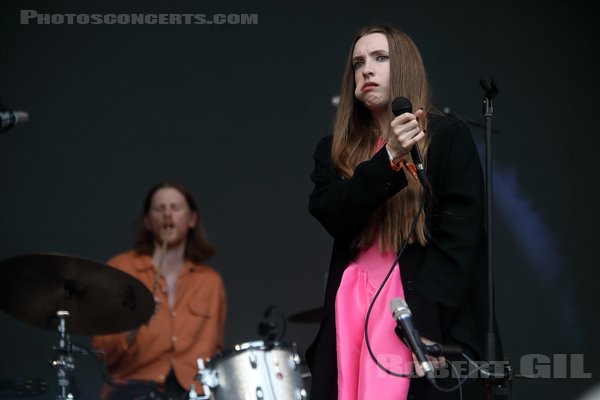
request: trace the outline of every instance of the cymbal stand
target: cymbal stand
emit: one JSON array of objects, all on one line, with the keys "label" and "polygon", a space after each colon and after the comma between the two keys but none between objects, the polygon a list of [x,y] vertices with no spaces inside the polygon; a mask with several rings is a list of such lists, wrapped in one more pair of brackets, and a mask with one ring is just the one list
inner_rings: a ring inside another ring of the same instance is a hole
[{"label": "cymbal stand", "polygon": [[50,362],[50,365],[57,370],[58,382],[58,386],[60,390],[60,394],[56,398],[56,400],[70,400],[75,398],[73,396],[69,391],[70,374],[75,368],[70,337],[66,332],[66,321],[70,315],[69,311],[61,310],[57,312],[57,317],[59,321],[58,327],[59,337],[59,346],[52,348],[59,353],[58,359]]}]

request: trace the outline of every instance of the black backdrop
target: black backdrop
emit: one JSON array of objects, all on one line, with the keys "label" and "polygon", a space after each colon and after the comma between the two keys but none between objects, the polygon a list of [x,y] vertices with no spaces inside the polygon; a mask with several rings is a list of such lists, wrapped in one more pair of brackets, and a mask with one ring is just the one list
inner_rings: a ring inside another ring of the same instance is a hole
[{"label": "black backdrop", "polygon": [[[0,99],[7,107],[30,112],[31,121],[0,136],[0,259],[41,251],[62,252],[101,261],[131,246],[133,222],[148,186],[162,179],[175,179],[190,186],[198,199],[209,236],[220,250],[211,263],[224,276],[229,298],[226,346],[257,339],[256,327],[267,305],[275,304],[287,315],[320,305],[331,240],[307,212],[312,150],[320,137],[329,133],[334,110],[330,98],[338,92],[343,65],[353,34],[363,25],[379,22],[395,24],[410,34],[421,48],[430,75],[437,105],[479,119],[482,95],[478,79],[494,77],[501,92],[495,101],[494,126],[502,132],[494,136],[495,188],[495,257],[498,316],[507,352],[517,370],[522,354],[585,354],[585,371],[593,374],[593,379],[548,379],[515,382],[515,399],[577,398],[600,376],[597,314],[598,250],[597,129],[593,120],[599,104],[598,18],[600,6],[577,1],[481,2],[387,1],[285,4],[226,0],[219,5],[188,1],[165,3],[156,1],[109,5],[104,2],[7,1],[0,6]],[[18,377],[42,377],[50,383],[49,399],[54,396],[56,374],[47,366],[57,334],[24,324],[0,312],[0,380]],[[60,25],[20,24],[20,10],[36,10],[40,13],[258,13],[257,25]],[[101,384],[101,369],[92,359],[78,356],[75,377],[86,398],[96,398]],[[287,338],[304,351],[315,333],[315,325],[288,324]],[[89,337],[74,337],[74,341],[88,346]],[[481,142],[483,131],[473,127],[474,137]]]}]

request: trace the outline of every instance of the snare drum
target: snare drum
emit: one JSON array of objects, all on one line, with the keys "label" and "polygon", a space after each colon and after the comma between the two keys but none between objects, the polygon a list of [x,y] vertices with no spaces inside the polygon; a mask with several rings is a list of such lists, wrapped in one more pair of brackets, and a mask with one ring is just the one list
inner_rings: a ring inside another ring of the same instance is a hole
[{"label": "snare drum", "polygon": [[307,400],[307,393],[304,388],[300,366],[301,361],[294,345],[286,345],[275,342],[254,341],[237,345],[232,349],[226,350],[213,358],[203,367],[199,359],[199,378],[205,389],[210,389],[210,399],[219,400]]}]

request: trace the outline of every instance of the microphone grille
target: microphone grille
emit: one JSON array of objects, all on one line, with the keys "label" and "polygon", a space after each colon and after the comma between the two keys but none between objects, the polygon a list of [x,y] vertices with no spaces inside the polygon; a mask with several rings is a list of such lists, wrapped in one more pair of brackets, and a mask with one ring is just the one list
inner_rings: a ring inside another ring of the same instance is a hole
[{"label": "microphone grille", "polygon": [[403,298],[397,297],[391,301],[390,306],[390,307],[392,314],[394,314],[398,313],[398,312],[411,314],[409,309],[406,303]]},{"label": "microphone grille", "polygon": [[405,97],[397,97],[393,100],[392,105],[392,112],[394,116],[398,116],[404,113],[408,112],[412,112],[412,105],[410,101],[410,100]]}]

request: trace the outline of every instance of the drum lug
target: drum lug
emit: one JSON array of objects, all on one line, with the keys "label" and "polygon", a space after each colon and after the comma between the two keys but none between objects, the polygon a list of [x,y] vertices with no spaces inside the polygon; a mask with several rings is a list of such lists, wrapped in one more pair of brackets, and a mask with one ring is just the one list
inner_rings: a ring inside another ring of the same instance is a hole
[{"label": "drum lug", "polygon": [[207,386],[210,388],[215,388],[219,386],[219,382],[218,377],[215,371],[209,370],[205,370],[198,375],[200,375],[200,379],[199,379],[202,384]]},{"label": "drum lug", "polygon": [[295,370],[300,366],[301,362],[300,356],[296,353],[293,353],[295,354],[289,356],[288,363],[289,367],[293,370]]},{"label": "drum lug", "polygon": [[296,398],[296,400],[307,400],[308,397],[307,392],[304,388],[300,389],[296,389],[296,394],[295,392]]},{"label": "drum lug", "polygon": [[264,393],[261,387],[257,387],[256,390],[256,396],[257,400],[263,400],[264,398]]},{"label": "drum lug", "polygon": [[257,358],[255,353],[254,352],[250,352],[249,356],[249,360],[251,365],[253,369],[256,369],[257,367]]},{"label": "drum lug", "polygon": [[[189,396],[190,399],[196,398],[197,399],[211,399],[211,390],[219,386],[218,376],[216,372],[209,368],[205,368],[204,361],[202,358],[197,358],[198,369],[199,368],[196,378],[202,385],[204,394],[201,396],[196,395],[196,397]],[[192,385],[191,394],[196,391],[194,385]]]}]

